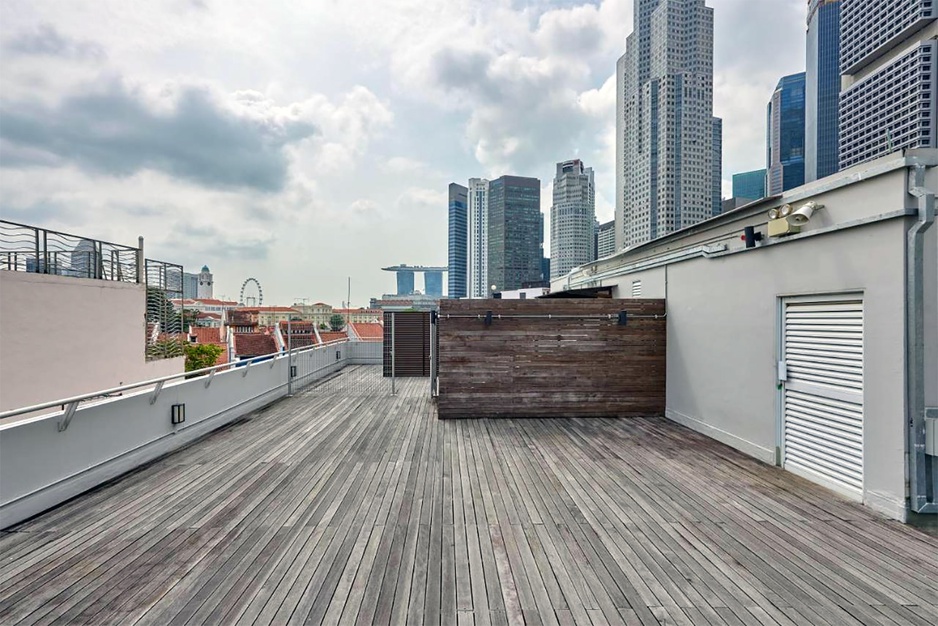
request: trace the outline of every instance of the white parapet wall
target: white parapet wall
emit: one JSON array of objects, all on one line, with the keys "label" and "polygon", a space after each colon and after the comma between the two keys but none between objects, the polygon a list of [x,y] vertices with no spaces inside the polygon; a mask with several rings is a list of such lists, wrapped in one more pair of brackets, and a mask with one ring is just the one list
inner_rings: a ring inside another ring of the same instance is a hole
[{"label": "white parapet wall", "polygon": [[[381,343],[363,342],[345,342],[298,352],[291,357],[285,354],[244,364],[209,375],[168,381],[157,394],[157,387],[80,406],[63,430],[64,411],[0,423],[0,528],[7,528],[178,448],[288,394],[290,365],[294,365],[293,391],[301,389],[352,364],[381,364]],[[174,425],[171,421],[172,405],[185,405],[185,423]]]},{"label": "white parapet wall", "polygon": [[0,411],[8,410],[184,372],[184,357],[147,361],[145,354],[146,320],[146,288],[143,284],[13,271],[0,271]]}]

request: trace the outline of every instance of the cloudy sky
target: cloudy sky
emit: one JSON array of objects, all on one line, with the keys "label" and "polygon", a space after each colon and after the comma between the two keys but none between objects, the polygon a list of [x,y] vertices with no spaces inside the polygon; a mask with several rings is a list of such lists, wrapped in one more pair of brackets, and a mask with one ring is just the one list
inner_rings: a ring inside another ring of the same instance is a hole
[{"label": "cloudy sky", "polygon": [[[389,264],[446,264],[446,184],[476,176],[495,177],[507,173],[541,178],[543,210],[548,210],[554,162],[578,156],[596,170],[598,219],[613,218],[615,66],[632,26],[632,0],[304,0],[147,0],[5,0],[0,6],[0,217],[130,245],[142,234],[148,257],[181,263],[193,271],[207,263],[215,273],[217,294],[234,298],[249,275],[262,282],[266,304],[288,304],[303,298],[341,304],[351,275],[353,307],[394,289],[393,276],[378,269]],[[764,166],[764,107],[779,76],[804,70],[805,0],[707,0],[715,10],[715,114],[724,118],[724,193],[731,173]]]}]

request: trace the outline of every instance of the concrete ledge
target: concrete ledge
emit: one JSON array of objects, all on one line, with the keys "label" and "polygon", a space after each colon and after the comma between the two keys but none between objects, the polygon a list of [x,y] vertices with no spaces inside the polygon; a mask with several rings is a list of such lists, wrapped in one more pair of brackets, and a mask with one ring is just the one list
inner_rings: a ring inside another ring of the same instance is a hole
[{"label": "concrete ledge", "polygon": [[696,418],[691,417],[670,409],[666,409],[665,416],[673,421],[739,450],[768,464],[775,465],[775,452],[771,449],[764,448],[730,433],[714,427]]}]

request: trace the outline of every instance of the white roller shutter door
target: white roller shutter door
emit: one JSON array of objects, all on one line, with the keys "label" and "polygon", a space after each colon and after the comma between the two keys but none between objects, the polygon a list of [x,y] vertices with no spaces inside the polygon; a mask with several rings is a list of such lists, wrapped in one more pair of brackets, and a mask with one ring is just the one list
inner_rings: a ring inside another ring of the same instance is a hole
[{"label": "white roller shutter door", "polygon": [[784,388],[784,468],[854,497],[862,497],[863,481],[863,300],[843,300],[839,301],[788,301],[784,306],[783,353],[787,376]]}]

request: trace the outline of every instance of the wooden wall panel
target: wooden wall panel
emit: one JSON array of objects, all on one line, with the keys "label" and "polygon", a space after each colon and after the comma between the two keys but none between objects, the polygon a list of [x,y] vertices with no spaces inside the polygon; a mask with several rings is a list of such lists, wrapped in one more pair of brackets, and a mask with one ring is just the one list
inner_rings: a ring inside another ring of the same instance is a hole
[{"label": "wooden wall panel", "polygon": [[[665,300],[653,299],[568,299],[492,300],[441,300],[439,327],[439,414],[441,418],[506,417],[643,416],[664,415],[666,339]],[[618,312],[627,311],[627,325],[617,324]],[[493,312],[493,322],[487,327],[482,319],[488,310]]]}]

